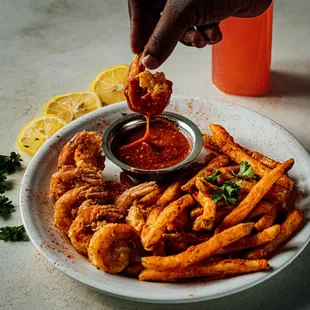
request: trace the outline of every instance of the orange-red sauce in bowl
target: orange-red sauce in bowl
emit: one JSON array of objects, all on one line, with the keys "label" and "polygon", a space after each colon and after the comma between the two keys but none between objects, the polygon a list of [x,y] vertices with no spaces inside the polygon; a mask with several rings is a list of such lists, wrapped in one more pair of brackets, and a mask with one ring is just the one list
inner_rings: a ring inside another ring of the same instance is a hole
[{"label": "orange-red sauce in bowl", "polygon": [[[175,126],[167,122],[157,121],[155,122],[151,122],[150,127],[150,133],[148,139],[142,139],[145,134],[145,126],[140,126],[125,133],[120,144],[115,145],[115,154],[118,159],[124,163],[135,168],[150,170],[157,170],[173,166],[181,162],[190,154],[192,147],[190,140]],[[141,141],[137,143],[132,143],[140,139]]]}]

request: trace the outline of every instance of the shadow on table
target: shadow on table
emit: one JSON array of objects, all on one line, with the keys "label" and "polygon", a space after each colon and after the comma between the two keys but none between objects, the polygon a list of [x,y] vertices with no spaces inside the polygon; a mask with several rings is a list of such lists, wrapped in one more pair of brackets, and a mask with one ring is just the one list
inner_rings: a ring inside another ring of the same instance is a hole
[{"label": "shadow on table", "polygon": [[275,71],[271,71],[271,85],[270,89],[268,93],[263,96],[266,97],[281,97],[285,96],[298,97],[303,97],[310,96],[310,75],[303,75],[294,73]]}]

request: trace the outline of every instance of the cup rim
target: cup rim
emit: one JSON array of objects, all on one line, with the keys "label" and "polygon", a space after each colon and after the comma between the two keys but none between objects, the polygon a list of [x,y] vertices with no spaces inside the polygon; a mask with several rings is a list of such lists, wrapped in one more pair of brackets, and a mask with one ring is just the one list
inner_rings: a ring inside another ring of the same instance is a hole
[{"label": "cup rim", "polygon": [[187,118],[179,114],[171,112],[163,112],[162,114],[157,116],[151,119],[158,119],[162,118],[174,122],[177,120],[182,122],[191,128],[195,136],[195,142],[191,141],[193,143],[191,152],[185,159],[178,163],[172,166],[164,168],[158,169],[145,169],[133,167],[126,164],[118,159],[113,153],[110,141],[111,134],[121,125],[135,119],[142,119],[144,115],[137,113],[129,113],[126,115],[115,121],[107,127],[102,137],[103,141],[103,150],[107,158],[123,170],[133,172],[131,173],[146,174],[160,174],[172,172],[180,169],[187,165],[197,158],[201,151],[203,144],[202,134],[200,130],[197,125]]}]

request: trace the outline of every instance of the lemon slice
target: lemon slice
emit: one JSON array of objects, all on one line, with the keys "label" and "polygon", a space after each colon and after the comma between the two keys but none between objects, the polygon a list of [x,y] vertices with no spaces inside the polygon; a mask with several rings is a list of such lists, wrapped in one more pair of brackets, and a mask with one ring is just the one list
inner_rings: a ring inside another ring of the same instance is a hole
[{"label": "lemon slice", "polygon": [[17,143],[21,150],[29,154],[30,155],[34,155],[39,148],[43,145],[48,138],[49,138],[61,128],[66,125],[66,122],[62,119],[56,116],[52,115],[43,115],[38,117],[31,120],[21,131],[17,139]]},{"label": "lemon slice", "polygon": [[99,96],[94,92],[74,92],[70,93],[64,94],[54,97],[45,103],[44,108],[44,114],[50,114],[55,115],[61,118],[68,123],[77,118],[83,115],[102,107],[102,104]]},{"label": "lemon slice", "polygon": [[128,75],[129,65],[125,64],[120,64],[109,68],[105,70],[98,74],[96,78],[92,82],[90,87],[90,91],[95,92],[99,95],[102,101],[107,104],[111,104],[125,100],[124,92],[124,88]]}]

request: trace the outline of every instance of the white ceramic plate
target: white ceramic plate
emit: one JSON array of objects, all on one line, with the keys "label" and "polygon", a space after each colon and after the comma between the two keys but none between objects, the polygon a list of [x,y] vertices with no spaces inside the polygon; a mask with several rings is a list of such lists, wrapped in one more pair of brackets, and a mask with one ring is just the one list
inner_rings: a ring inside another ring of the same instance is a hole
[{"label": "white ceramic plate", "polygon": [[[144,282],[120,276],[106,274],[92,266],[85,257],[78,254],[71,246],[70,242],[52,225],[53,219],[53,207],[48,198],[50,176],[56,171],[56,164],[59,151],[64,144],[78,132],[85,130],[97,130],[102,133],[110,123],[122,116],[121,113],[129,112],[125,102],[108,106],[93,112],[69,124],[44,144],[32,160],[26,171],[22,182],[20,198],[21,213],[26,230],[32,242],[47,258],[57,268],[69,276],[98,290],[118,297],[148,302],[177,303],[198,301],[218,298],[247,289],[264,281],[276,274],[293,261],[301,252],[309,241],[310,237],[310,227],[309,223],[287,244],[280,254],[269,260],[273,270],[238,276],[233,278],[213,281],[209,282],[205,281],[188,283],[158,283]],[[292,135],[271,120],[250,110],[231,104],[197,98],[190,98],[174,96],[168,110],[181,114],[189,118],[197,124],[203,132],[208,132],[208,124],[213,123],[222,124],[236,139],[240,143],[249,148],[263,153],[279,161],[283,161],[291,157],[295,158],[295,164],[289,175],[297,180],[299,191],[303,193],[296,201],[296,207],[305,210],[305,217],[308,218],[310,208],[306,209],[309,195],[310,183],[310,158],[308,153]],[[103,176],[108,179],[114,179],[118,177],[119,169],[107,160]]]}]

